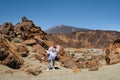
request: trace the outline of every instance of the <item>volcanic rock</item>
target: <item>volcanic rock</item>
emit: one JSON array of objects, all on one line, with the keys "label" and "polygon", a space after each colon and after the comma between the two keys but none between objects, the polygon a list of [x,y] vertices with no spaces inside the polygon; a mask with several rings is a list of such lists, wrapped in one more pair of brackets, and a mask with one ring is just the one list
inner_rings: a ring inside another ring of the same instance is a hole
[{"label": "volcanic rock", "polygon": [[120,62],[120,39],[116,39],[113,43],[114,44],[110,44],[109,48],[106,49],[106,63],[108,64],[112,64]]},{"label": "volcanic rock", "polygon": [[30,69],[26,70],[26,71],[28,75],[32,75],[36,76],[40,74],[41,72],[42,74],[42,70],[40,68],[36,68],[34,69]]},{"label": "volcanic rock", "polygon": [[8,40],[7,40],[3,34],[0,34],[0,44],[1,42],[0,47],[0,56],[1,64],[6,65],[9,67],[16,69],[21,68],[21,67],[24,62],[25,61],[21,58],[22,57],[18,55],[16,51],[17,47],[16,49],[15,45]]},{"label": "volcanic rock", "polygon": [[14,29],[14,26],[11,24],[13,23],[8,22],[4,23],[0,28],[0,31],[1,33],[6,35],[11,38],[14,38],[16,34],[15,33],[13,29]]}]

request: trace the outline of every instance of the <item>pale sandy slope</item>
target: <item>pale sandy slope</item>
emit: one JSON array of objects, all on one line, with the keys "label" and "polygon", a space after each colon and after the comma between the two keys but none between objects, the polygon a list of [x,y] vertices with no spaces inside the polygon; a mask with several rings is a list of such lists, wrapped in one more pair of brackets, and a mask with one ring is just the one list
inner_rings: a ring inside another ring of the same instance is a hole
[{"label": "pale sandy slope", "polygon": [[[21,71],[16,71],[12,74],[1,73],[0,76],[0,80],[120,80],[120,63],[112,65],[106,66],[104,66],[100,67],[98,71],[89,71],[86,69],[82,69],[82,72],[78,73],[73,73],[71,69],[67,69],[62,67],[61,68],[58,62],[57,65],[60,69],[58,69],[54,71],[52,71],[52,70],[48,72],[47,70],[46,72],[46,65],[40,64],[38,64],[40,63],[36,61],[36,63],[35,63],[31,61],[31,63],[34,63],[34,66],[42,66],[43,73],[37,76],[28,75],[25,73]],[[4,68],[6,68],[1,65],[0,64],[0,70],[2,71],[1,69]]]}]

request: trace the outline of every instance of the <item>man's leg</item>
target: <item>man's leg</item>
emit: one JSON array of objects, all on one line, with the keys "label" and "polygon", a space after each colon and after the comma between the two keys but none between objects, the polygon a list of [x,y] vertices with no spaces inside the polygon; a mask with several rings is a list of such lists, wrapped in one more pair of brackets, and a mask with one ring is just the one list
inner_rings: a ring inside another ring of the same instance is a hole
[{"label": "man's leg", "polygon": [[48,72],[51,66],[50,65],[51,60],[49,55],[48,62],[48,66],[47,70]]},{"label": "man's leg", "polygon": [[49,71],[50,67],[50,62],[52,61],[48,60],[48,66],[47,71]]},{"label": "man's leg", "polygon": [[52,59],[52,69],[55,70],[55,59]]},{"label": "man's leg", "polygon": [[48,60],[48,68],[50,68],[50,64],[51,60]]}]

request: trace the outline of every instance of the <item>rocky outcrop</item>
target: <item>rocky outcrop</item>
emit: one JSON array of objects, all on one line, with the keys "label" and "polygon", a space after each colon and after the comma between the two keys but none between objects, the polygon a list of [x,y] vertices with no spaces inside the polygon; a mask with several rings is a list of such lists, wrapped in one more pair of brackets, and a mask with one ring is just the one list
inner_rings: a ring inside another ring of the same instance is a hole
[{"label": "rocky outcrop", "polygon": [[46,40],[45,37],[46,33],[43,31],[42,31],[40,27],[34,25],[34,24],[30,19],[29,21],[26,17],[22,17],[22,22],[18,23],[17,24],[13,26],[12,23],[8,22],[4,23],[1,27],[0,25],[0,33],[5,34],[7,37],[12,38],[16,38],[17,37],[23,40],[27,40],[36,37],[34,36],[38,36],[42,39]]},{"label": "rocky outcrop", "polygon": [[0,28],[0,33],[7,35],[9,38],[14,38],[16,35],[13,29],[14,29],[14,25],[13,27],[12,23],[8,22],[4,23]]},{"label": "rocky outcrop", "polygon": [[46,39],[45,38],[44,36],[47,34],[43,31],[42,31],[40,27],[35,26],[33,22],[30,20],[29,20],[25,17],[23,17],[22,20],[22,22],[17,24],[16,26],[15,24],[14,31],[16,33],[16,37],[18,37],[24,40],[26,40],[36,37],[34,36],[38,36],[42,39]]},{"label": "rocky outcrop", "polygon": [[[1,26],[0,27],[0,33],[5,35],[5,37],[6,37],[10,40],[8,41],[13,41],[13,43],[21,43],[25,44],[25,45],[19,45],[15,46],[18,48],[15,48],[19,54],[20,51],[20,55],[23,56],[27,56],[28,51],[25,46],[26,45],[26,46],[33,46],[38,44],[40,46],[46,49],[48,49],[48,45],[46,45],[50,42],[46,39],[45,35],[47,34],[43,31],[42,31],[40,27],[34,25],[33,21],[32,21],[28,19],[26,19],[28,18],[24,16],[23,18],[22,16],[22,22],[19,23],[13,26],[12,23],[8,23],[10,22],[5,23]],[[9,54],[5,53],[3,58],[7,56]]]},{"label": "rocky outcrop", "polygon": [[1,64],[6,65],[9,67],[16,69],[21,68],[22,64],[23,66],[24,61],[21,57],[21,55],[20,57],[17,51],[16,52],[17,48],[13,43],[12,43],[8,40],[7,40],[3,34],[0,34],[0,58]]},{"label": "rocky outcrop", "polygon": [[112,44],[110,44],[109,48],[106,49],[106,60],[107,64],[114,64],[120,62],[120,39],[116,39]]},{"label": "rocky outcrop", "polygon": [[[47,43],[49,43],[49,42],[45,37],[46,33],[43,31],[42,31],[40,27],[35,26],[33,22],[30,20],[29,20],[25,17],[23,17],[21,22],[13,26],[12,23],[7,22],[0,26],[0,44],[1,42],[0,47],[0,58],[1,64],[2,64],[14,69],[18,69],[21,68],[24,63],[24,61],[22,57],[27,57],[29,54],[29,49],[28,51],[27,46],[34,47],[35,45],[39,45],[40,47],[38,48],[44,48],[42,49],[46,48],[46,49],[48,48]],[[41,51],[37,48],[38,54],[43,55],[43,53],[40,53],[44,50],[41,49]]]}]

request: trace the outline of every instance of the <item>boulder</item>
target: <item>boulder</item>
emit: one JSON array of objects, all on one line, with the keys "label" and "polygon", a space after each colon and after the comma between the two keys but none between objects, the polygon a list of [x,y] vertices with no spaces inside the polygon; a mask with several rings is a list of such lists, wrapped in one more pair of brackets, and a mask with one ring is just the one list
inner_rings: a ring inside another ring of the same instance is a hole
[{"label": "boulder", "polygon": [[32,52],[36,52],[40,49],[43,48],[38,44],[34,45],[32,47]]},{"label": "boulder", "polygon": [[47,55],[46,51],[41,45],[37,44],[32,47],[32,51],[35,53],[36,51],[36,54],[33,54],[33,58],[34,57],[42,63],[43,62],[47,62]]},{"label": "boulder", "polygon": [[22,22],[33,22],[30,20],[28,20],[26,16],[23,16],[22,18]]},{"label": "boulder", "polygon": [[30,69],[26,70],[26,71],[28,75],[32,75],[36,76],[40,74],[41,72],[42,74],[42,70],[40,68],[36,68],[34,69]]},{"label": "boulder", "polygon": [[80,61],[76,63],[79,68],[86,68],[86,62],[84,61]]},{"label": "boulder", "polygon": [[110,44],[110,45],[106,50],[106,63],[109,64],[114,64],[120,62],[120,39],[116,39],[113,43],[114,44]]},{"label": "boulder", "polygon": [[23,57],[27,57],[29,53],[29,51],[25,45],[21,44],[16,44],[17,49],[16,50],[19,54],[19,55]]},{"label": "boulder", "polygon": [[18,69],[21,68],[24,62],[24,61],[21,57],[14,54],[10,53],[10,55],[3,61],[0,63],[14,69]]},{"label": "boulder", "polygon": [[6,70],[5,73],[9,74],[13,74],[13,71],[9,70]]},{"label": "boulder", "polygon": [[73,68],[73,73],[79,73],[83,71],[79,68]]},{"label": "boulder", "polygon": [[5,51],[5,48],[1,48],[0,51],[0,61],[2,61],[6,59],[8,57],[9,53]]},{"label": "boulder", "polygon": [[8,22],[4,23],[0,28],[1,32],[0,30],[1,33],[6,35],[10,38],[14,38],[15,37],[15,33],[13,29],[14,29],[14,25],[13,27],[12,23]]},{"label": "boulder", "polygon": [[93,66],[95,67],[91,67],[87,70],[90,71],[96,71],[100,68],[97,66]]},{"label": "boulder", "polygon": [[65,57],[67,58],[64,57],[61,61],[61,66],[63,67],[73,69],[71,68],[77,67],[74,61],[68,57],[69,58]]},{"label": "boulder", "polygon": [[36,40],[32,39],[28,39],[30,40],[26,40],[25,39],[24,44],[29,45],[35,45],[37,43]]},{"label": "boulder", "polygon": [[46,43],[47,43],[45,39],[44,41],[40,36],[36,36],[35,35],[34,40],[37,40],[35,41],[43,47],[43,48],[48,49],[48,47]]},{"label": "boulder", "polygon": [[19,57],[19,55],[16,50],[17,50],[17,47],[7,39],[5,37],[3,34],[0,34],[0,56],[1,64],[5,65],[12,68],[17,69],[21,68],[22,64],[23,66],[24,61],[21,57],[20,55]]},{"label": "boulder", "polygon": [[86,65],[89,69],[87,70],[91,71],[95,71],[98,70],[101,64],[99,62],[95,61],[90,61],[86,63]]}]

